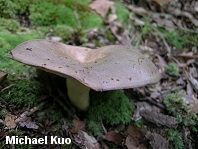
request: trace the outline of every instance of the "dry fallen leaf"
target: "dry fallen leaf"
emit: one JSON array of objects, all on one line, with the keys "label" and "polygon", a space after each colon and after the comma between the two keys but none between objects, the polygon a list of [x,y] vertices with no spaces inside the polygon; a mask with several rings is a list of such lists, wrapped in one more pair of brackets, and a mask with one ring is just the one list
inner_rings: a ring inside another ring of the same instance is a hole
[{"label": "dry fallen leaf", "polygon": [[81,130],[80,129],[77,133],[73,134],[72,134],[71,138],[72,136],[72,140],[74,143],[75,144],[80,148],[83,149],[100,149],[100,146],[96,139],[94,137],[90,136],[85,132]]},{"label": "dry fallen leaf", "polygon": [[69,127],[67,126],[65,121],[63,122],[64,124],[62,126],[62,130],[68,130]]},{"label": "dry fallen leaf", "polygon": [[16,127],[15,119],[15,115],[10,114],[6,114],[5,117],[5,125],[6,125],[8,129],[12,129]]},{"label": "dry fallen leaf", "polygon": [[72,133],[76,133],[80,130],[85,126],[84,122],[83,122],[79,120],[74,119],[72,122],[72,124],[73,128],[69,131]]},{"label": "dry fallen leaf", "polygon": [[173,2],[175,0],[152,0],[156,2],[161,6],[162,6],[169,3],[169,2]]},{"label": "dry fallen leaf", "polygon": [[121,145],[122,147],[125,138],[121,133],[111,132],[107,132],[105,136],[108,141],[111,141],[118,145]]},{"label": "dry fallen leaf", "polygon": [[172,116],[162,114],[158,112],[152,111],[150,111],[146,109],[141,111],[140,110],[140,115],[146,119],[147,121],[155,123],[157,125],[164,125],[171,128],[177,128],[178,122],[176,118]]},{"label": "dry fallen leaf", "polygon": [[128,149],[138,149],[139,147],[138,143],[136,142],[132,136],[128,135],[126,139],[125,144],[126,145]]},{"label": "dry fallen leaf", "polygon": [[150,143],[153,149],[169,149],[167,148],[168,146],[168,141],[163,137],[159,134],[153,133],[152,133],[148,131],[146,135],[145,136],[149,141],[150,139]]},{"label": "dry fallen leaf", "polygon": [[194,104],[191,104],[190,106],[192,111],[194,111],[197,115],[198,111],[198,100],[196,99]]},{"label": "dry fallen leaf", "polygon": [[88,5],[100,15],[103,17],[105,17],[108,12],[110,7],[114,4],[114,2],[107,0],[96,0],[94,1]]},{"label": "dry fallen leaf", "polygon": [[167,63],[163,57],[157,54],[156,55],[158,58],[158,65],[162,70],[163,72],[164,70],[164,69],[167,65]]},{"label": "dry fallen leaf", "polygon": [[125,141],[125,145],[126,145],[128,149],[145,149],[146,147],[142,144],[140,143],[142,143],[144,138],[144,134],[139,130],[139,128],[129,125],[127,128],[127,131],[126,132],[128,135]]},{"label": "dry fallen leaf", "polygon": [[147,102],[136,102],[135,104],[137,108],[136,109],[134,112],[132,120],[136,121],[142,118],[141,114],[140,116],[140,111],[147,109],[147,110],[151,111],[152,110],[152,106]]},{"label": "dry fallen leaf", "polygon": [[18,123],[21,127],[25,127],[31,129],[37,129],[40,127],[33,122],[32,121],[30,117],[25,117],[25,118],[18,122]]},{"label": "dry fallen leaf", "polygon": [[126,130],[127,134],[128,134],[132,137],[135,142],[139,144],[143,141],[144,136],[142,132],[136,127],[129,125],[127,128],[127,132]]}]

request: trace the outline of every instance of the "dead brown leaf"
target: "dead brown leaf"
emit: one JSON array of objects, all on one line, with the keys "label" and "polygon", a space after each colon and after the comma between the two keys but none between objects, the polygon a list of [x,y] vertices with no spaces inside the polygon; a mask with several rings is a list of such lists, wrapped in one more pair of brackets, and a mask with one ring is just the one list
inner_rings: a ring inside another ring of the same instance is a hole
[{"label": "dead brown leaf", "polygon": [[162,6],[175,0],[152,0],[156,2],[161,6]]},{"label": "dead brown leaf", "polygon": [[46,119],[45,121],[45,125],[46,127],[49,123],[50,122],[49,119]]},{"label": "dead brown leaf", "polygon": [[188,52],[189,53],[184,53],[173,55],[176,56],[177,56],[189,59],[194,59],[198,58],[198,53]]},{"label": "dead brown leaf", "polygon": [[173,14],[173,15],[178,17],[178,16],[182,17],[187,18],[190,20],[193,25],[197,27],[198,25],[198,20],[190,13],[186,11],[182,11],[182,10],[170,7],[169,6],[167,11],[171,14]]},{"label": "dead brown leaf", "polygon": [[96,0],[92,2],[88,5],[92,8],[92,9],[96,11],[97,13],[103,17],[105,17],[108,12],[110,7],[114,4],[114,2],[107,0]]},{"label": "dead brown leaf", "polygon": [[193,89],[192,85],[188,82],[186,88],[187,92],[187,96],[188,95],[192,96],[194,92]]},{"label": "dead brown leaf", "polygon": [[90,136],[85,132],[81,130],[80,129],[77,133],[73,134],[72,135],[71,137],[74,143],[75,144],[82,149],[100,149],[100,146],[96,139],[94,137]]},{"label": "dead brown leaf", "polygon": [[73,128],[69,131],[72,133],[76,133],[80,130],[85,126],[84,122],[76,119],[75,118],[72,122],[72,124]]},{"label": "dead brown leaf", "polygon": [[176,118],[171,116],[162,114],[158,112],[152,111],[150,111],[146,109],[141,111],[140,110],[140,115],[146,119],[147,120],[156,124],[157,125],[164,125],[171,128],[177,128],[178,122]]},{"label": "dead brown leaf", "polygon": [[147,133],[145,137],[149,140],[150,140],[150,144],[151,144],[153,149],[168,149],[168,141],[163,137],[159,134],[148,132]]},{"label": "dead brown leaf", "polygon": [[107,132],[105,136],[108,141],[111,141],[118,145],[121,145],[122,147],[125,138],[121,133],[111,132]]},{"label": "dead brown leaf", "polygon": [[144,136],[142,132],[136,127],[129,125],[127,128],[127,132],[126,130],[127,134],[128,134],[132,137],[135,142],[139,144],[140,143],[143,141]]},{"label": "dead brown leaf", "polygon": [[122,147],[125,138],[121,133],[111,132],[107,132],[105,136],[108,141],[111,141],[118,145],[121,145]]},{"label": "dead brown leaf", "polygon": [[146,147],[142,144],[140,143],[142,143],[144,138],[144,134],[139,130],[139,128],[129,125],[127,128],[127,129],[126,133],[129,134],[127,137],[125,141],[125,145],[126,145],[128,149],[146,149]]},{"label": "dead brown leaf", "polygon": [[100,141],[100,142],[102,149],[109,149],[109,147],[107,146],[103,140]]},{"label": "dead brown leaf", "polygon": [[5,117],[5,125],[6,125],[8,129],[12,129],[16,127],[15,119],[15,115],[10,114],[6,114]]},{"label": "dead brown leaf", "polygon": [[140,111],[143,110],[147,109],[147,110],[151,111],[152,110],[152,106],[147,102],[136,102],[135,104],[137,108],[136,109],[134,112],[132,120],[133,119],[135,121],[136,121],[142,118],[140,114]]},{"label": "dead brown leaf", "polygon": [[139,147],[139,145],[138,144],[132,136],[128,135],[126,139],[125,144],[126,145],[128,149],[138,149]]},{"label": "dead brown leaf", "polygon": [[156,55],[158,58],[158,65],[162,70],[163,72],[164,70],[164,69],[167,65],[167,64],[163,57],[157,54]]},{"label": "dead brown leaf", "polygon": [[198,92],[198,82],[193,76],[189,74],[189,78],[188,78],[190,82],[192,85],[193,89],[197,92]]},{"label": "dead brown leaf", "polygon": [[193,77],[197,78],[198,76],[197,68],[195,67],[190,67],[189,69],[190,73]]},{"label": "dead brown leaf", "polygon": [[193,100],[195,101],[195,103],[190,105],[192,111],[194,111],[197,115],[198,111],[198,100],[197,99]]}]

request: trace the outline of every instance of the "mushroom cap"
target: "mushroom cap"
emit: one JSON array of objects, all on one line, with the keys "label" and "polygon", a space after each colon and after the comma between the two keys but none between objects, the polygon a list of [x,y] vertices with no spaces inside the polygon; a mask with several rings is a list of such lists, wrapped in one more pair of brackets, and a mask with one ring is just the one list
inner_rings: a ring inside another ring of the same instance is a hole
[{"label": "mushroom cap", "polygon": [[147,58],[132,48],[120,45],[115,45],[105,46],[94,50],[89,48],[74,46],[67,45],[62,43],[48,40],[30,40],[19,45],[9,52],[8,57],[28,65],[30,65],[61,76],[63,77],[70,76],[76,79],[85,85],[97,91],[113,90],[131,88],[143,86],[149,84],[157,83],[161,77],[159,72],[155,65]]}]

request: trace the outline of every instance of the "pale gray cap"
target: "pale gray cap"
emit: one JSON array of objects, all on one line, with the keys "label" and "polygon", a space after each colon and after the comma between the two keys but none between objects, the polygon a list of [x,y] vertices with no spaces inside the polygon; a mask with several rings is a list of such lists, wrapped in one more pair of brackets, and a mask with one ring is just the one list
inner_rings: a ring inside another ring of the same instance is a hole
[{"label": "pale gray cap", "polygon": [[85,85],[97,91],[101,91],[123,89],[139,87],[149,84],[157,83],[160,80],[161,76],[157,68],[150,60],[140,53],[135,50],[131,47],[124,46],[120,45],[114,45],[106,46],[96,49],[92,49],[84,47],[72,46],[61,43],[48,40],[30,40],[19,45],[11,51],[8,55],[8,57],[28,65],[30,65],[61,76],[63,77],[70,76],[76,79]]}]

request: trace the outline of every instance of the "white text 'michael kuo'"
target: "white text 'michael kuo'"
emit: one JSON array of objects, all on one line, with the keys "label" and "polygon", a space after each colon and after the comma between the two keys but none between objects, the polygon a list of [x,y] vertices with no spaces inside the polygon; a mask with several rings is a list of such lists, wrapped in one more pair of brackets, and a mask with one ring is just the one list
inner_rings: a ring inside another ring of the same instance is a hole
[{"label": "white text 'michael kuo'", "polygon": [[27,136],[22,137],[14,136],[6,136],[6,144],[49,144],[47,143],[54,144],[71,144],[71,139],[69,138],[59,138],[56,136],[51,136],[49,142],[48,141],[48,137],[46,136],[43,138],[31,138]]}]

